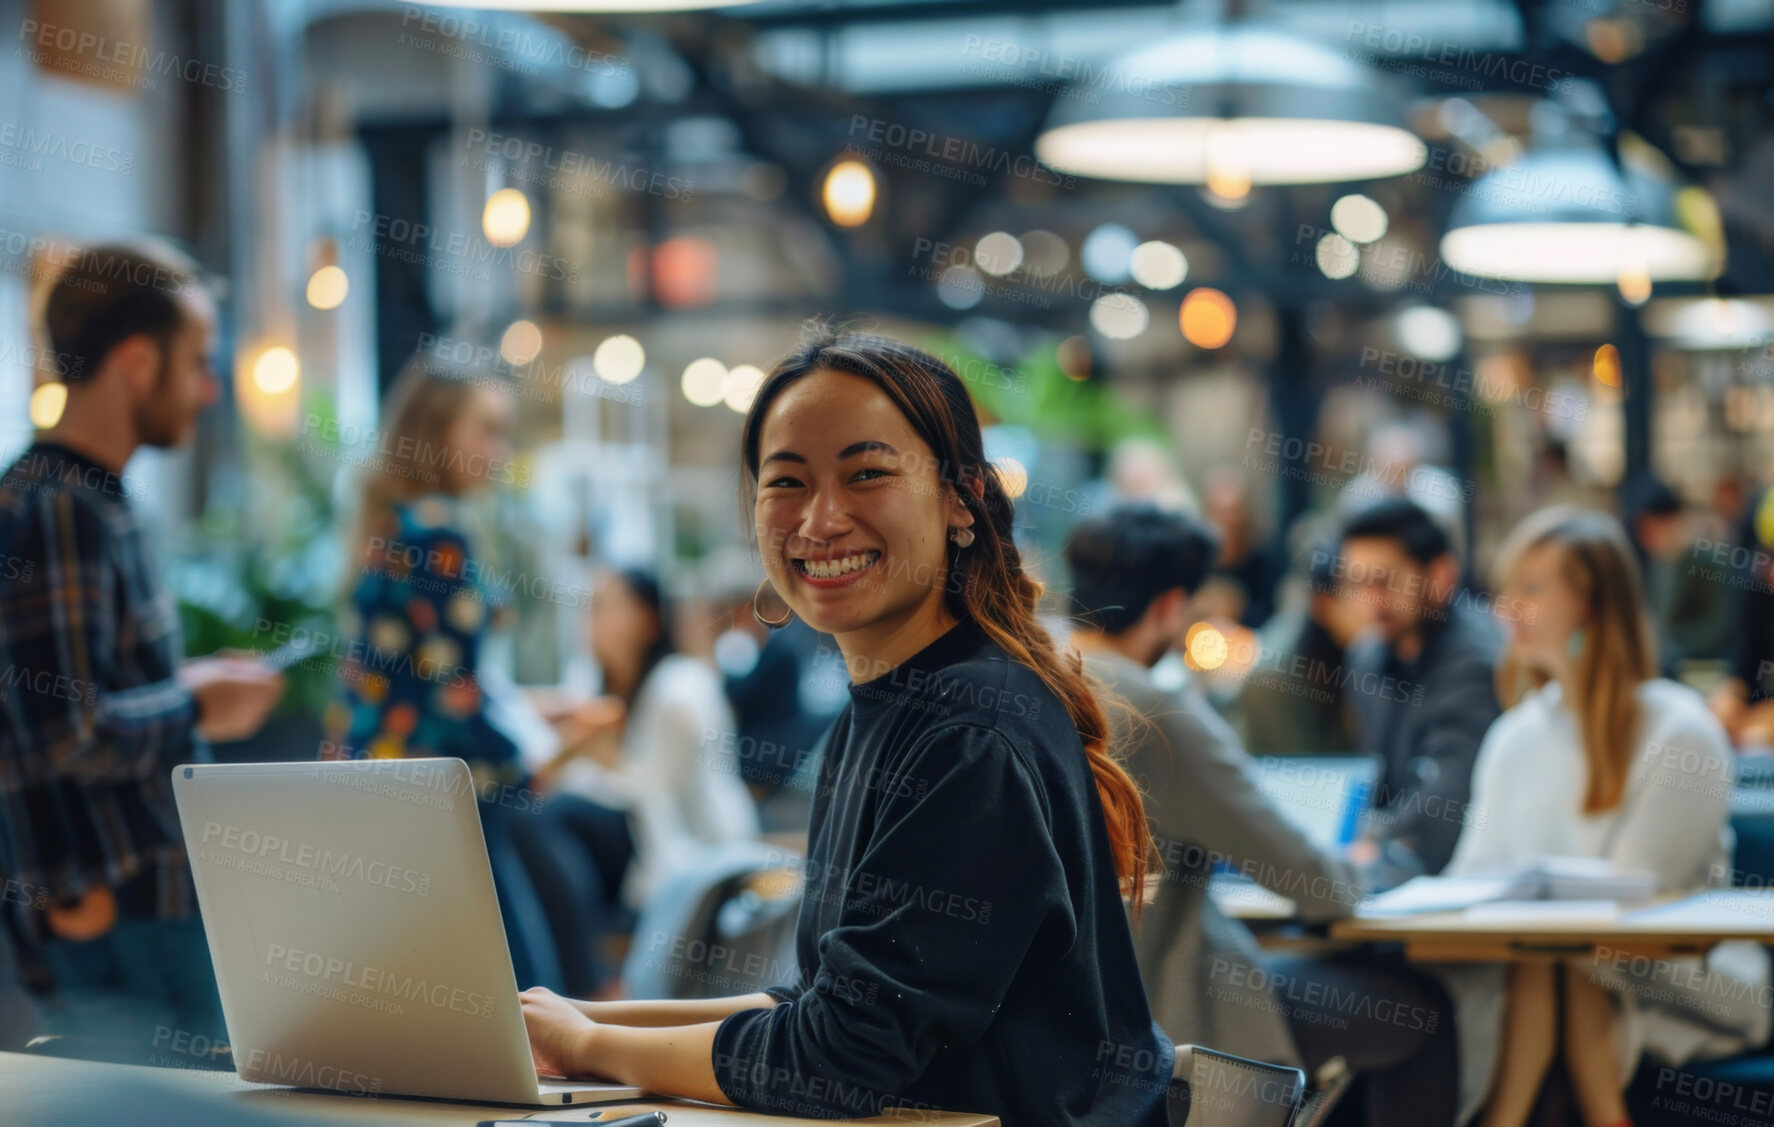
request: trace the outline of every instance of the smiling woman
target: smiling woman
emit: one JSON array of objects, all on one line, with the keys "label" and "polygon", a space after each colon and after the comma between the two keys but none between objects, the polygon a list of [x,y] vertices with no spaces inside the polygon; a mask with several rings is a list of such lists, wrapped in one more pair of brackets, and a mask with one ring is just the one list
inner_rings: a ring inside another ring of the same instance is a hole
[{"label": "smiling woman", "polygon": [[836,639],[851,674],[851,702],[830,733],[813,810],[794,980],[760,995],[695,1002],[585,1004],[527,991],[524,1005],[538,1064],[567,1075],[600,1074],[663,1092],[788,1114],[857,1117],[900,1106],[996,1114],[1003,1122],[1163,1127],[1173,1052],[1146,1004],[1121,893],[1140,895],[1149,841],[1137,788],[1105,748],[1106,716],[1076,661],[1062,658],[1034,616],[1041,585],[1023,571],[1012,535],[1012,506],[984,453],[978,420],[961,380],[936,358],[890,339],[820,335],[779,364],[760,388],[744,427],[745,480],[766,575],[793,613]]}]

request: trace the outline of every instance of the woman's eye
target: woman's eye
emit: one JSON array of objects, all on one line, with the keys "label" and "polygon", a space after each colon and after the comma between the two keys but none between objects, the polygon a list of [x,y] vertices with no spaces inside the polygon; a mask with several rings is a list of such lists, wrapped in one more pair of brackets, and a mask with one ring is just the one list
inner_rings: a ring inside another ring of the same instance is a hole
[{"label": "woman's eye", "polygon": [[779,488],[794,487],[800,483],[792,477],[784,476],[773,479],[766,483],[766,488]]},{"label": "woman's eye", "polygon": [[873,480],[877,478],[888,476],[888,471],[880,468],[865,468],[856,472],[852,479],[854,481]]}]

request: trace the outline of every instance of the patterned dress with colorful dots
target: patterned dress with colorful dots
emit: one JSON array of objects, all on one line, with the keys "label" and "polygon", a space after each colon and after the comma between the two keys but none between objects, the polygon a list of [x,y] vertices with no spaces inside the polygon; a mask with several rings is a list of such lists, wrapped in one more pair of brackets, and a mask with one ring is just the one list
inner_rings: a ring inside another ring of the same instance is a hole
[{"label": "patterned dress with colorful dots", "polygon": [[486,720],[477,673],[480,645],[496,607],[496,593],[480,584],[455,503],[439,495],[394,506],[395,531],[364,546],[360,577],[341,622],[341,633],[355,641],[340,663],[337,691],[326,715],[327,737],[334,747],[328,758],[458,757],[468,762],[483,797],[491,785],[521,786],[526,779],[515,743]]}]

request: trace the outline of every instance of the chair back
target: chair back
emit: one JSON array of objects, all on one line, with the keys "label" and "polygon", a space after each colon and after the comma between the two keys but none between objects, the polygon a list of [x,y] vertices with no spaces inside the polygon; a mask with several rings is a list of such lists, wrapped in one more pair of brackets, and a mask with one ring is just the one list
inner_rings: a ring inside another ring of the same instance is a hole
[{"label": "chair back", "polygon": [[794,978],[795,964],[794,933],[803,880],[790,855],[761,842],[741,842],[713,848],[699,864],[666,874],[657,884],[641,914],[623,968],[623,981],[630,996],[639,999],[711,998],[754,993]]},{"label": "chair back", "polygon": [[1283,1127],[1291,1127],[1305,1092],[1305,1074],[1297,1068],[1258,1062],[1195,1045],[1178,1045],[1169,1093],[1170,1127]]},{"label": "chair back", "polygon": [[1293,1121],[1293,1127],[1325,1127],[1333,1110],[1355,1076],[1341,1055],[1332,1058],[1317,1070],[1313,1077],[1314,1087],[1303,1099]]}]

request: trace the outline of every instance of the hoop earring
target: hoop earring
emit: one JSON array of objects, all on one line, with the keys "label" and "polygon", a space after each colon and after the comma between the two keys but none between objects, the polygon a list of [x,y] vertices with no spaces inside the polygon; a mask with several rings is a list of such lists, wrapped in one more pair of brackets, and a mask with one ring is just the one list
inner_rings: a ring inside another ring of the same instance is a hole
[{"label": "hoop earring", "polygon": [[966,549],[974,542],[975,535],[971,528],[962,527],[951,530],[950,538],[958,548]]},{"label": "hoop earring", "polygon": [[767,579],[760,583],[751,601],[751,607],[754,618],[757,622],[773,630],[786,626],[793,616],[792,610],[788,610],[781,619],[773,621],[763,617],[758,608],[758,598],[768,584]]}]

